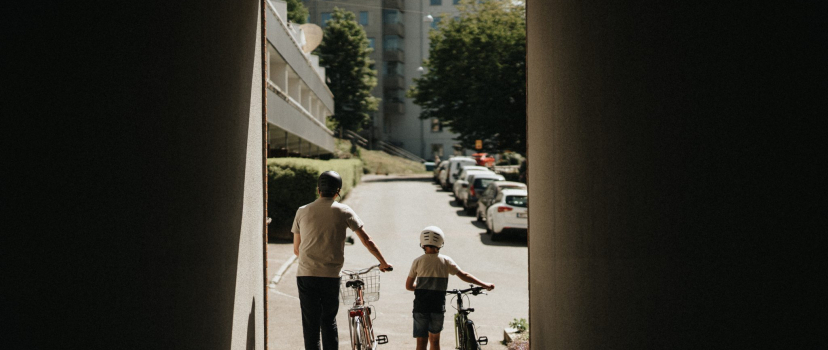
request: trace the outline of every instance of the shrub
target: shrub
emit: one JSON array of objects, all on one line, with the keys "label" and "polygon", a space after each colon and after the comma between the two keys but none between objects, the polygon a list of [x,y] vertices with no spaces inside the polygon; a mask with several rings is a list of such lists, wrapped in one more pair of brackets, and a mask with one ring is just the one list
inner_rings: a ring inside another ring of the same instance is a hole
[{"label": "shrub", "polygon": [[318,177],[323,171],[330,170],[336,171],[342,176],[343,186],[340,194],[344,198],[356,184],[360,181],[362,173],[362,161],[355,159],[318,160],[298,158],[272,158],[267,160],[268,192],[268,214],[273,220],[269,227],[273,237],[278,238],[290,239],[289,230],[294,218],[295,213],[298,208],[313,201],[317,198],[316,186]]}]

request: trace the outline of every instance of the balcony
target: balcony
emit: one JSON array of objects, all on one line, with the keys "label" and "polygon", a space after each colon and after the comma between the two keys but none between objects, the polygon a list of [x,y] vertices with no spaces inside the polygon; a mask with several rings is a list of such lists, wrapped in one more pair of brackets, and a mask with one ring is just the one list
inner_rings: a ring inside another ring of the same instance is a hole
[{"label": "balcony", "polygon": [[396,9],[404,12],[404,1],[402,0],[383,0],[382,3],[382,7],[386,9]]},{"label": "balcony", "polygon": [[383,35],[395,35],[400,37],[404,37],[405,33],[404,25],[401,23],[384,23],[383,26]]},{"label": "balcony", "polygon": [[385,101],[384,104],[384,111],[385,115],[401,115],[405,113],[404,103],[402,102],[390,101]]},{"label": "balcony", "polygon": [[384,61],[395,62],[404,62],[404,51],[400,49],[388,49],[383,52],[383,59]]},{"label": "balcony", "polygon": [[385,76],[383,80],[383,85],[384,89],[391,90],[405,90],[405,79],[403,76],[396,74],[391,74]]}]

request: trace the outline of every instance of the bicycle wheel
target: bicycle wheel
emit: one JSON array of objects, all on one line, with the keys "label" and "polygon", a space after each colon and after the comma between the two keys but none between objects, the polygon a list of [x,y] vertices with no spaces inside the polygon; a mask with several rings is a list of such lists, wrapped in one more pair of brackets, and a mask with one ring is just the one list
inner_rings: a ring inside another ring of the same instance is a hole
[{"label": "bicycle wheel", "polygon": [[363,322],[364,334],[363,338],[364,342],[363,347],[367,350],[372,350],[376,349],[377,345],[372,326],[372,323],[370,319],[370,314],[364,318]]},{"label": "bicycle wheel", "polygon": [[476,333],[473,322],[467,319],[465,327],[465,345],[466,343],[465,349],[472,350],[479,350],[480,348],[479,343],[478,345]]},{"label": "bicycle wheel", "polygon": [[352,350],[362,350],[362,326],[359,317],[352,317],[350,323],[350,330]]}]

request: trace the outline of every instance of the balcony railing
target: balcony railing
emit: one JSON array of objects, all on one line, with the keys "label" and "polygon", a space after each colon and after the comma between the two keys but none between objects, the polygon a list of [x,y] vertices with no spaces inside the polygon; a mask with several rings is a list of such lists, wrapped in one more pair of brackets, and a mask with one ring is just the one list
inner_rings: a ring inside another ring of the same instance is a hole
[{"label": "balcony railing", "polygon": [[397,89],[404,90],[405,88],[405,79],[403,76],[396,74],[391,74],[385,76],[383,80],[383,88],[389,90]]},{"label": "balcony railing", "polygon": [[385,101],[384,104],[384,111],[386,115],[400,115],[405,113],[404,103],[400,102],[392,101]]},{"label": "balcony railing", "polygon": [[386,49],[383,53],[383,61],[398,62],[404,62],[404,51],[401,49]]},{"label": "balcony railing", "polygon": [[382,3],[382,7],[386,9],[396,9],[404,12],[404,0],[383,0]]},{"label": "balcony railing", "polygon": [[383,26],[383,35],[395,35],[400,37],[404,37],[405,36],[405,32],[404,25],[401,23],[384,23]]}]

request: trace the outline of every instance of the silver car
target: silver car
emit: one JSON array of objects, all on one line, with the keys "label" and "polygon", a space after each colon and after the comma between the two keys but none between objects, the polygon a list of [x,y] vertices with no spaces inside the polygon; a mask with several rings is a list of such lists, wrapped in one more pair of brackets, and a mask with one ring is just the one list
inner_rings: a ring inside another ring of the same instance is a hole
[{"label": "silver car", "polygon": [[484,173],[472,174],[467,178],[468,184],[466,187],[462,188],[459,194],[464,208],[468,214],[472,214],[477,207],[478,197],[487,187],[490,183],[505,180],[502,175],[491,172],[489,173]]}]

